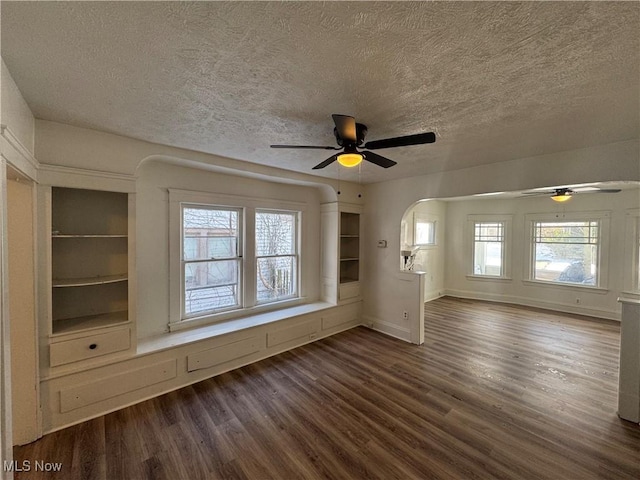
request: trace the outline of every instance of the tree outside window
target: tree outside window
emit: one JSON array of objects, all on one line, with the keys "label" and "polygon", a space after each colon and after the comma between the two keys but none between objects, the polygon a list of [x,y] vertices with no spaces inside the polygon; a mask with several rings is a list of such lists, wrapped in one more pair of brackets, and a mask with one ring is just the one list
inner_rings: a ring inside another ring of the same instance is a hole
[{"label": "tree outside window", "polygon": [[182,210],[183,242],[182,257],[184,285],[184,316],[188,317],[208,312],[213,312],[236,307],[240,305],[240,285],[241,253],[239,229],[240,210],[198,206],[184,206]]},{"label": "tree outside window", "polygon": [[298,287],[297,282],[298,255],[297,250],[297,212],[273,211],[257,210],[255,218],[256,244],[256,260],[257,264],[256,279],[257,303],[268,303],[296,296]]}]

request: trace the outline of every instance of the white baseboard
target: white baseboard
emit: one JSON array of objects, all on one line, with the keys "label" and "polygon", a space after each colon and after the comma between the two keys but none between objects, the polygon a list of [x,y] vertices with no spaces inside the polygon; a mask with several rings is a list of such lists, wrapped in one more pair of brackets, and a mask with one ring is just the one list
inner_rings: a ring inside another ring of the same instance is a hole
[{"label": "white baseboard", "polygon": [[443,292],[445,290],[441,289],[437,289],[439,290],[434,290],[427,292],[425,292],[425,302],[431,301],[441,297],[445,295]]},{"label": "white baseboard", "polygon": [[446,289],[444,295],[455,297],[468,299],[489,301],[519,305],[550,310],[573,314],[581,315],[618,321],[620,321],[620,312],[594,308],[554,302],[548,302],[525,297],[477,292],[460,290],[454,290]]},{"label": "white baseboard", "polygon": [[371,316],[363,316],[362,318],[363,324],[371,329],[409,343],[411,343],[411,338],[409,329],[387,322]]}]

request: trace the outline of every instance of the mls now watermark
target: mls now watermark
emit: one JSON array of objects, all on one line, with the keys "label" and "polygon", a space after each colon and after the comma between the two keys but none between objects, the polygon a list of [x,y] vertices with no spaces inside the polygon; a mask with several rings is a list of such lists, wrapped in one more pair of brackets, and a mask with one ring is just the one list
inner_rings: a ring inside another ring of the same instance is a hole
[{"label": "mls now watermark", "polygon": [[63,466],[62,462],[49,462],[38,460],[32,462],[29,460],[24,460],[20,462],[16,460],[12,461],[5,461],[3,463],[3,470],[6,472],[28,472],[32,471],[53,472],[60,472]]}]

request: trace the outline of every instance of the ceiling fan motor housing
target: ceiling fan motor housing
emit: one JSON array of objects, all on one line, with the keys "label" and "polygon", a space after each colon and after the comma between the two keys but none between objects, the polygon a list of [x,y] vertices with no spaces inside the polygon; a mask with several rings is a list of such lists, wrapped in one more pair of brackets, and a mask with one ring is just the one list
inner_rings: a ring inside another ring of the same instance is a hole
[{"label": "ceiling fan motor housing", "polygon": [[339,134],[338,129],[334,126],[334,134],[336,138],[337,144],[342,147],[353,146],[361,146],[364,142],[368,130],[366,125],[360,123],[356,123],[356,142],[354,143],[347,140],[342,139]]}]

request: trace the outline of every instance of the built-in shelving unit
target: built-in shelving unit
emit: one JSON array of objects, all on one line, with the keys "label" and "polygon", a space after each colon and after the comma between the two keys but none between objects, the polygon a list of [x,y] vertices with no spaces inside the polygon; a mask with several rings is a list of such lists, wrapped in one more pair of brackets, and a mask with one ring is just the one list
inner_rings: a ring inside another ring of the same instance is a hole
[{"label": "built-in shelving unit", "polygon": [[57,187],[51,187],[51,265],[52,309],[51,314],[53,335],[65,334],[90,329],[112,326],[128,322],[128,195],[124,193]]},{"label": "built-in shelving unit", "polygon": [[341,284],[359,281],[360,261],[360,214],[340,211],[340,235],[339,254],[340,264],[339,283]]},{"label": "built-in shelving unit", "polygon": [[356,302],[361,298],[360,283],[362,275],[362,207],[358,205],[336,202],[321,205],[322,255],[321,259],[322,299],[330,303],[343,303]]}]

